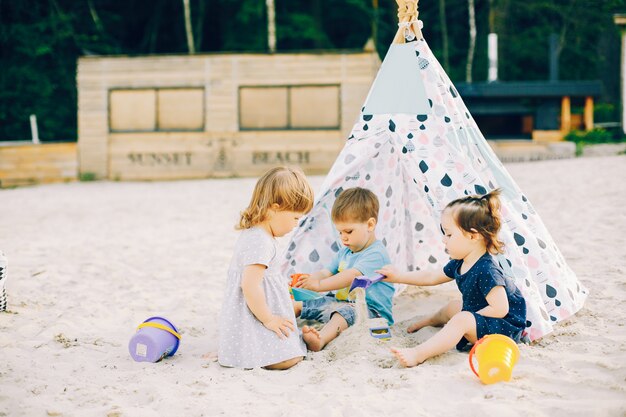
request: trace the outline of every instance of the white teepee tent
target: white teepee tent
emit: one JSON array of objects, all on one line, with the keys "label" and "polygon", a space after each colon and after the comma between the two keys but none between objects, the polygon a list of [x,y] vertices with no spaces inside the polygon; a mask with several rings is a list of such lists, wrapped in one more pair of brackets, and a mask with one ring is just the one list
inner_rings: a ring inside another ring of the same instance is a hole
[{"label": "white teepee tent", "polygon": [[325,180],[312,212],[299,224],[285,253],[284,273],[311,272],[323,268],[340,248],[338,237],[330,218],[330,210],[337,195],[344,189],[357,186],[373,190],[381,201],[377,234],[386,246],[394,264],[410,270],[432,266],[443,267],[449,258],[444,251],[440,228],[440,213],[449,201],[470,194],[483,194],[498,187],[503,189],[502,204],[503,226],[499,237],[506,245],[506,253],[497,258],[507,275],[511,276],[527,301],[527,334],[532,341],[552,331],[553,324],[570,316],[580,309],[588,294],[565,261],[531,204],[510,176],[485,140],[456,90],[423,38],[417,21],[417,0],[396,0],[400,8],[400,28],[386,56],[347,142]]}]

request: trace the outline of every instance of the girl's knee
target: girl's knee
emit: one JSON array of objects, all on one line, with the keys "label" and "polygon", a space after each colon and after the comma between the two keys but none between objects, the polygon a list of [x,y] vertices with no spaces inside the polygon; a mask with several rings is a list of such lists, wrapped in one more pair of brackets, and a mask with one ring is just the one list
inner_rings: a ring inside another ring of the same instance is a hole
[{"label": "girl's knee", "polygon": [[448,317],[451,318],[456,314],[460,312],[461,312],[462,306],[462,302],[459,300],[452,300],[445,308],[445,312]]},{"label": "girl's knee", "polygon": [[450,321],[453,322],[463,325],[465,326],[463,327],[474,326],[474,328],[476,324],[475,319],[473,314],[467,311],[460,311],[453,316]]},{"label": "girl's knee", "polygon": [[456,313],[461,312],[462,308],[462,301],[458,299],[456,300],[451,301],[449,305],[451,309],[453,309]]}]

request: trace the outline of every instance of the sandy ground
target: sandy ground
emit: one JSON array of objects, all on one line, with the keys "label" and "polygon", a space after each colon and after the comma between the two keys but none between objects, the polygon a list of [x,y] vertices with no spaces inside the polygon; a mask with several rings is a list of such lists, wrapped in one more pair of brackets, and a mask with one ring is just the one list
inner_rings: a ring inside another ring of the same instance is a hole
[{"label": "sandy ground", "polygon": [[[583,310],[532,346],[521,346],[521,357],[511,382],[485,386],[470,372],[467,354],[451,351],[414,369],[402,369],[388,352],[389,344],[409,346],[428,338],[435,330],[430,327],[410,336],[404,330],[414,318],[430,313],[458,293],[452,283],[431,290],[413,289],[397,297],[394,309],[396,320],[392,342],[381,342],[346,333],[320,353],[310,354],[305,361],[287,372],[227,369],[201,355],[217,349],[217,321],[228,264],[236,237],[232,227],[248,200],[255,179],[240,179],[139,183],[100,182],[63,184],[0,190],[0,247],[9,257],[8,281],[9,312],[0,314],[0,416],[211,416],[215,415],[260,416],[494,416],[626,416],[626,156],[510,164],[506,166],[533,203],[569,263],[591,293]],[[133,362],[128,352],[128,342],[138,324],[152,315],[162,315],[175,322],[184,336],[176,356],[155,364]],[[321,185],[322,177],[310,178],[316,189]]]}]

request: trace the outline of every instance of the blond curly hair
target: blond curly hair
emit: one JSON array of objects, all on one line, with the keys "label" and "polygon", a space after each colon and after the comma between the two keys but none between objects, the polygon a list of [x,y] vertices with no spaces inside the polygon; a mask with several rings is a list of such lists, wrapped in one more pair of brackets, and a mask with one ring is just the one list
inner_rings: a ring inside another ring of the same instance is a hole
[{"label": "blond curly hair", "polygon": [[248,229],[261,223],[267,219],[268,210],[273,203],[277,204],[280,211],[291,211],[299,213],[306,213],[310,211],[313,205],[314,197],[313,191],[304,174],[299,168],[282,166],[269,169],[257,182],[248,207],[240,213],[240,219],[235,229]]}]

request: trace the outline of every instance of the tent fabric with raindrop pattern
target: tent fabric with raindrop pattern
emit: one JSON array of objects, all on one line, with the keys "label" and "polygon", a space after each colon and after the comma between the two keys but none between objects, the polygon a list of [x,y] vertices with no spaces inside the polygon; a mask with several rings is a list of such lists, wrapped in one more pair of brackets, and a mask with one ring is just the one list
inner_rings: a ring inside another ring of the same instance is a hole
[{"label": "tent fabric with raindrop pattern", "polygon": [[507,172],[486,141],[452,83],[423,38],[417,18],[417,0],[397,0],[399,7],[399,29],[344,147],[325,179],[312,211],[303,219],[295,231],[284,255],[283,273],[312,272],[323,268],[341,247],[337,233],[331,222],[330,211],[336,197],[345,189],[358,186],[372,190],[381,200],[377,236],[386,247],[394,264],[407,270],[442,267],[449,261],[441,239],[440,216],[447,202],[469,194],[484,194],[496,188],[502,188],[501,207],[503,223],[499,237],[505,244],[505,253],[496,257],[506,274],[512,278],[525,297],[527,304],[527,336],[533,341],[552,331],[554,324],[571,316],[582,307],[588,292],[569,267],[531,203]]}]

